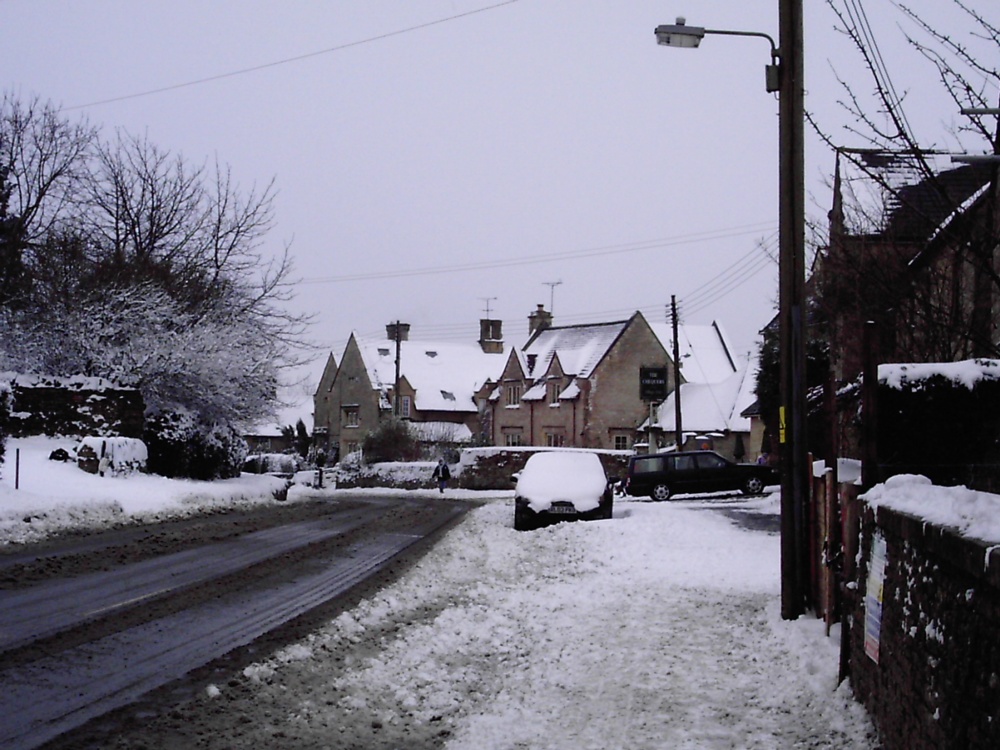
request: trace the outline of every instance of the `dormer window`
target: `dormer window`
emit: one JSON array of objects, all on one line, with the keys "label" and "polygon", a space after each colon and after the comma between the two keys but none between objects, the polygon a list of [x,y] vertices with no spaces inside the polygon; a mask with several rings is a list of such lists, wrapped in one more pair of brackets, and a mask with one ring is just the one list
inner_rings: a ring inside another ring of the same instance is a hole
[{"label": "dormer window", "polygon": [[389,356],[391,351],[387,348],[378,348],[378,352],[380,356]]},{"label": "dormer window", "polygon": [[506,406],[518,406],[520,403],[522,392],[522,387],[520,383],[508,383],[505,388]]},{"label": "dormer window", "polygon": [[559,396],[562,390],[560,383],[556,380],[548,382],[547,386],[548,404],[559,404]]},{"label": "dormer window", "polygon": [[429,350],[424,353],[430,358],[436,358],[438,355],[438,351]]}]

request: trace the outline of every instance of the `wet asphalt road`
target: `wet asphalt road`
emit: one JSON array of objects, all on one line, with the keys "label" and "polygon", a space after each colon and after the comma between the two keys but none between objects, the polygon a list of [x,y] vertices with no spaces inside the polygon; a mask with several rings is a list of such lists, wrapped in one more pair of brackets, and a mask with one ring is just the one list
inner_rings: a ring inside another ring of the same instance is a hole
[{"label": "wet asphalt road", "polygon": [[[61,576],[0,593],[0,748],[38,748],[81,726],[258,639],[298,617],[332,601],[383,571],[392,561],[442,532],[470,507],[464,504],[415,499],[370,498],[329,507],[321,516],[256,530],[80,575]],[[101,550],[100,536],[43,551],[46,558],[77,555],[82,547]],[[31,552],[0,561],[0,568],[24,564]],[[109,557],[114,554],[115,542],[108,542]]]}]

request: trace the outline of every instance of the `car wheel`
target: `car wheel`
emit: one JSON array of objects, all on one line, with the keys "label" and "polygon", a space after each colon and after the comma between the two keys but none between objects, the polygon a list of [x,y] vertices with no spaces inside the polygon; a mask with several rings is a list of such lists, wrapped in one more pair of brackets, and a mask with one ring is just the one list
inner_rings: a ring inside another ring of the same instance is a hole
[{"label": "car wheel", "polygon": [[742,489],[744,494],[751,495],[761,494],[764,488],[764,484],[763,480],[757,477],[751,477],[746,480]]},{"label": "car wheel", "polygon": [[515,510],[514,519],[514,529],[520,531],[526,531],[534,529],[534,525],[526,513]]},{"label": "car wheel", "polygon": [[660,501],[665,501],[670,499],[672,493],[669,487],[664,484],[658,484],[653,487],[650,495],[653,500]]}]

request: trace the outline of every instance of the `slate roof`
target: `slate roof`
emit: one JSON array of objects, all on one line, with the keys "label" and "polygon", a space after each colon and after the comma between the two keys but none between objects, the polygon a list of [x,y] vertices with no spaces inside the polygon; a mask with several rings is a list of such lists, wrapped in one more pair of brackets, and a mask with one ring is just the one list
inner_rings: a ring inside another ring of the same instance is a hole
[{"label": "slate roof", "polygon": [[992,173],[992,166],[988,164],[973,164],[941,172],[931,177],[901,188],[895,196],[896,202],[889,219],[885,234],[896,238],[923,241],[931,237],[940,226],[985,185],[989,183]]},{"label": "slate roof", "polygon": [[556,353],[565,375],[585,378],[590,377],[596,367],[628,325],[630,320],[616,322],[547,328],[536,333],[518,353],[523,368],[528,377],[537,378],[544,374]]}]

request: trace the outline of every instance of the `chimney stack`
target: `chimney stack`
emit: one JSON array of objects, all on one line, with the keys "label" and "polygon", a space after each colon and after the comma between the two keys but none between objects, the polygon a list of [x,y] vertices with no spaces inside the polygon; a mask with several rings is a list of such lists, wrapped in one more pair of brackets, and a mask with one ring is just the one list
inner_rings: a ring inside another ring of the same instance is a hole
[{"label": "chimney stack", "polygon": [[529,324],[529,335],[536,333],[538,331],[551,327],[552,323],[552,313],[544,310],[544,304],[538,304],[537,309],[528,316]]},{"label": "chimney stack", "polygon": [[484,353],[494,354],[503,352],[502,328],[502,321],[489,319],[480,319],[480,334],[479,343]]},{"label": "chimney stack", "polygon": [[408,341],[410,326],[408,323],[401,323],[397,321],[386,325],[387,338],[392,341],[397,341],[397,331],[398,333],[398,341]]}]

